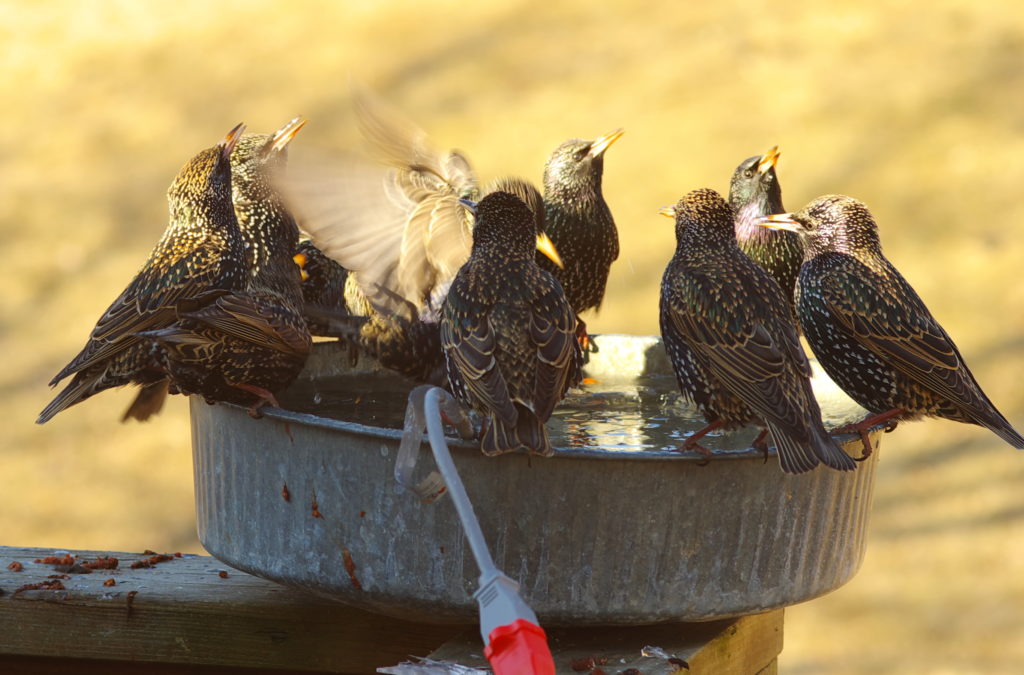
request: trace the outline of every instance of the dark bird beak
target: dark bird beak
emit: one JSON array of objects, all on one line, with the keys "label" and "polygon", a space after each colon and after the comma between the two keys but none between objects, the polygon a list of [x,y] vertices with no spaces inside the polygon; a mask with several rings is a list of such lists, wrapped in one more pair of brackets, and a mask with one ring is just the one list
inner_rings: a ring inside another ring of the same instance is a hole
[{"label": "dark bird beak", "polygon": [[676,211],[674,206],[667,206],[660,209],[658,213],[664,216],[674,219],[676,215]]},{"label": "dark bird beak", "polygon": [[298,116],[291,120],[274,134],[268,147],[267,151],[282,152],[307,121]]},{"label": "dark bird beak", "polygon": [[757,169],[759,174],[763,174],[776,166],[779,157],[781,153],[778,150],[778,146],[773,146],[759,161]]},{"label": "dark bird beak", "polygon": [[304,266],[307,264],[308,260],[306,255],[302,253],[298,253],[293,256],[293,259],[300,269],[301,282],[305,282],[309,279],[309,275]]},{"label": "dark bird beak", "polygon": [[458,201],[470,211],[475,217],[477,210],[477,202],[467,199],[459,199]]},{"label": "dark bird beak", "polygon": [[756,224],[762,227],[773,229],[790,231],[799,233],[802,229],[801,224],[793,218],[793,213],[783,213],[770,215],[759,221]]},{"label": "dark bird beak", "polygon": [[553,242],[544,232],[537,234],[537,249],[542,253],[561,269],[564,269],[564,264]]},{"label": "dark bird beak", "polygon": [[610,133],[595,139],[591,144],[588,154],[593,158],[599,157],[617,140],[624,134],[624,129],[618,129]]},{"label": "dark bird beak", "polygon": [[221,155],[223,159],[228,159],[246,127],[245,123],[238,123],[218,144],[221,149]]}]

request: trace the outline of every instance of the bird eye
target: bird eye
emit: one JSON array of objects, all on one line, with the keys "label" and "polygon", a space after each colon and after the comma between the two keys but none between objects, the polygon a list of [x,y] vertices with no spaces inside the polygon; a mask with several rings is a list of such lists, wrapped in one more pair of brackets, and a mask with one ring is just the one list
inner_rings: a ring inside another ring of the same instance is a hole
[{"label": "bird eye", "polygon": [[755,173],[752,169],[748,169],[744,171],[744,176],[747,178],[752,178]]},{"label": "bird eye", "polygon": [[587,155],[590,149],[588,145],[575,152],[575,156],[574,154],[575,161],[579,162],[583,160]]}]

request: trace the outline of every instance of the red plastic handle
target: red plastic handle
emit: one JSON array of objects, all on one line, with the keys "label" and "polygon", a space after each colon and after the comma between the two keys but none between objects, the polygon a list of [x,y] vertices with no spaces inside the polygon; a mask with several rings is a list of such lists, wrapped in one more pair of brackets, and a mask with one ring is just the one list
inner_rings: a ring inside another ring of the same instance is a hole
[{"label": "red plastic handle", "polygon": [[552,655],[548,646],[545,631],[539,626],[521,618],[512,623],[494,628],[489,637],[489,644],[485,647],[484,654],[490,663],[495,675],[555,675],[555,668]]}]

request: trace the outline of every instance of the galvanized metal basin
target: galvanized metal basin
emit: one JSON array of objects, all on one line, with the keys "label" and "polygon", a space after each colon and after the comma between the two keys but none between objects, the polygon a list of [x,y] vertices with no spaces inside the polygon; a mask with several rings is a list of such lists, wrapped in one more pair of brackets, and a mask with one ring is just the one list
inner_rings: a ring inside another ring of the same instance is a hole
[{"label": "galvanized metal basin", "polygon": [[[842,473],[822,468],[797,476],[783,475],[776,460],[753,450],[718,453],[707,466],[699,466],[699,456],[660,451],[625,453],[567,447],[548,459],[515,455],[487,458],[473,444],[451,441],[452,452],[498,567],[522,584],[522,593],[545,625],[626,624],[708,620],[761,612],[811,599],[839,587],[855,574],[864,554],[877,452],[854,472]],[[426,506],[396,483],[392,474],[401,431],[336,421],[306,414],[271,410],[259,421],[232,405],[209,406],[194,397],[191,405],[199,538],[210,553],[238,569],[376,612],[429,622],[475,622],[477,572],[452,505],[445,499]],[[600,336],[601,352],[592,357],[590,373],[626,379],[669,367],[657,338]],[[346,369],[345,358],[333,345],[318,345],[306,376]],[[850,404],[824,387],[821,391],[823,408]],[[851,436],[844,447],[859,456],[860,442]]]}]

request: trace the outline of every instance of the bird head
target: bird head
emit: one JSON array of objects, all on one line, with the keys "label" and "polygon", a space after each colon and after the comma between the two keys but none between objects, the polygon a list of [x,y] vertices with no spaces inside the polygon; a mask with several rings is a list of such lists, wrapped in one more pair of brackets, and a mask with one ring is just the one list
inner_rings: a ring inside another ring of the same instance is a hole
[{"label": "bird head", "polygon": [[572,139],[564,142],[553,152],[545,166],[544,179],[545,193],[550,197],[578,195],[581,191],[595,195],[599,193],[603,171],[603,156],[607,149],[624,134],[624,130],[618,129],[593,140]]}]

